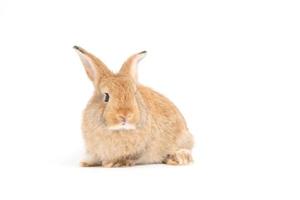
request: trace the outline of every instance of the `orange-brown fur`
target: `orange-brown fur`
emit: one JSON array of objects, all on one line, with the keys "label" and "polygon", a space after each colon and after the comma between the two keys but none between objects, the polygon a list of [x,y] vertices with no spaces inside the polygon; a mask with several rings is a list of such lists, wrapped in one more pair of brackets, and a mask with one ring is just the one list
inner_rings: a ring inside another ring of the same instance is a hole
[{"label": "orange-brown fur", "polygon": [[[142,85],[137,82],[136,67],[138,61],[143,58],[145,52],[131,56],[123,65],[119,73],[114,74],[97,58],[80,47],[75,47],[82,61],[87,72],[95,87],[95,92],[84,111],[83,116],[82,129],[88,158],[81,162],[81,166],[95,166],[112,167],[131,166],[137,164],[162,163],[175,165],[182,164],[187,164],[192,161],[191,152],[193,145],[193,139],[187,128],[186,122],[181,114],[174,104],[165,97],[149,88]],[[126,118],[128,124],[133,124],[136,128],[125,130],[121,129],[111,130],[109,128],[121,123],[120,120]],[[104,93],[108,93],[110,97],[109,102],[104,102],[103,97]]]}]

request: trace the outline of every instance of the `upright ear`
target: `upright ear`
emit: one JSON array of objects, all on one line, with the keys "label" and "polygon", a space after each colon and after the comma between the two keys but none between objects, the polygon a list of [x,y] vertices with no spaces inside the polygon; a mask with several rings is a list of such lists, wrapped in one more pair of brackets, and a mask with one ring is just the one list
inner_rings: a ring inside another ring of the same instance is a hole
[{"label": "upright ear", "polygon": [[82,48],[78,46],[77,46],[72,47],[76,50],[83,64],[88,76],[90,80],[94,82],[94,83],[99,81],[101,78],[106,77],[112,75],[112,73],[106,66],[103,62],[93,55]]},{"label": "upright ear", "polygon": [[119,72],[119,74],[128,75],[132,77],[136,82],[137,80],[137,65],[139,61],[143,59],[146,55],[147,52],[146,51],[142,51],[142,52],[135,54],[128,58],[124,63],[121,68]]}]

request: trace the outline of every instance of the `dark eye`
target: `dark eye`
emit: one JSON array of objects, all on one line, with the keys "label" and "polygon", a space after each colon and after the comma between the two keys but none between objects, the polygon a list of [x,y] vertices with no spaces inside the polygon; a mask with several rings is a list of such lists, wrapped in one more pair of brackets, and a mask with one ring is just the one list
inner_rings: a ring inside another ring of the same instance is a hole
[{"label": "dark eye", "polygon": [[109,100],[109,94],[108,93],[104,93],[104,102],[108,102]]}]

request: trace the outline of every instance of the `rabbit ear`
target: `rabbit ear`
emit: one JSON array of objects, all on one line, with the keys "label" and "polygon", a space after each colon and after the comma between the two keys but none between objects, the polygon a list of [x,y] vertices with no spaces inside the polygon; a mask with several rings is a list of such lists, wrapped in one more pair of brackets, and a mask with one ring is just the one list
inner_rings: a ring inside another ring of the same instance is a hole
[{"label": "rabbit ear", "polygon": [[142,52],[135,54],[128,58],[124,63],[121,68],[119,72],[119,74],[128,75],[132,77],[136,82],[137,80],[137,65],[139,61],[145,57],[147,52],[146,51],[142,51]]},{"label": "rabbit ear", "polygon": [[88,52],[84,49],[78,46],[77,46],[72,47],[76,50],[83,64],[88,76],[90,80],[94,82],[99,80],[104,77],[106,77],[112,75],[112,73],[106,66],[103,62],[93,55]]}]

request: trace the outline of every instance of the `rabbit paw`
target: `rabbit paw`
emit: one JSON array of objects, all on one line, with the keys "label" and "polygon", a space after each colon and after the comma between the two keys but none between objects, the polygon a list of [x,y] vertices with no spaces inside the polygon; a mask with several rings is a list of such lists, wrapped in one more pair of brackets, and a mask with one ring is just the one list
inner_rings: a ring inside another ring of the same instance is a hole
[{"label": "rabbit paw", "polygon": [[101,166],[102,165],[101,162],[93,162],[81,161],[80,164],[81,167],[92,167]]},{"label": "rabbit paw", "polygon": [[163,162],[164,164],[173,165],[185,165],[191,163],[193,161],[191,153],[191,151],[187,149],[181,149],[172,154],[167,155],[167,156]]},{"label": "rabbit paw", "polygon": [[84,157],[84,159],[80,162],[80,166],[83,167],[90,167],[101,166],[102,164],[102,162],[97,159],[95,159],[97,158],[88,154],[87,153]]},{"label": "rabbit paw", "polygon": [[135,165],[135,160],[123,159],[122,159],[115,161],[111,161],[103,162],[103,165],[101,166],[109,168],[116,167],[127,167]]},{"label": "rabbit paw", "polygon": [[141,157],[142,153],[136,153],[131,155],[123,156],[117,159],[108,161],[103,161],[102,164],[103,167],[111,168],[114,167],[127,167],[135,165],[137,160]]}]

